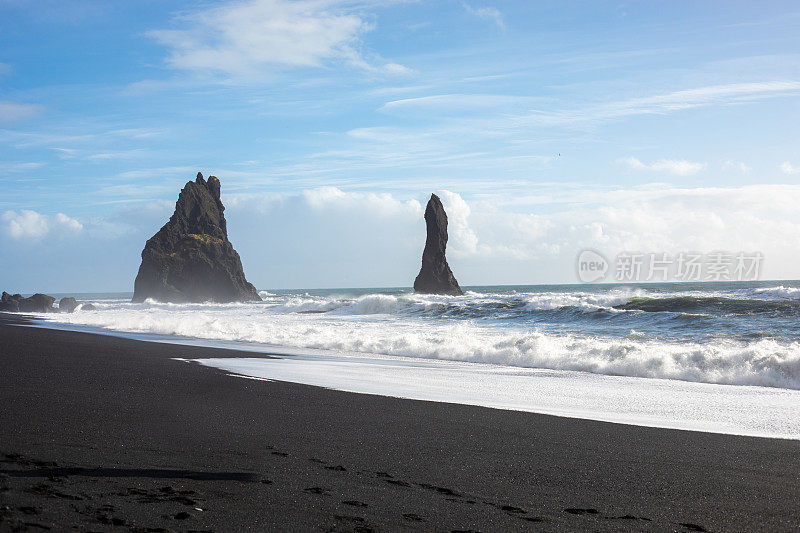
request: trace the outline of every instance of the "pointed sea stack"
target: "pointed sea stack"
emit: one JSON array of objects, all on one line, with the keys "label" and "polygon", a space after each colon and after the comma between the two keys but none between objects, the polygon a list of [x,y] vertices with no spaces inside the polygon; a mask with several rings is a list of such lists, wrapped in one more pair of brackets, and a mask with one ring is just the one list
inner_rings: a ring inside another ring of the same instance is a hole
[{"label": "pointed sea stack", "polygon": [[211,301],[215,302],[260,301],[259,296],[254,286],[246,280],[240,258],[228,239],[224,208],[220,198],[221,186],[219,179],[211,175],[207,182],[199,172],[195,181],[189,181],[181,191],[176,204],[175,211],[169,220],[153,237],[148,240],[142,253],[142,262],[135,280],[133,302],[141,302],[150,297],[158,301],[179,303]]},{"label": "pointed sea stack", "polygon": [[448,222],[446,214],[438,195],[432,194],[426,208],[424,216],[427,228],[427,237],[425,247],[423,252],[421,269],[414,283],[414,291],[418,293],[450,295],[462,295],[463,293],[448,264],[445,255],[448,238],[447,228]]}]

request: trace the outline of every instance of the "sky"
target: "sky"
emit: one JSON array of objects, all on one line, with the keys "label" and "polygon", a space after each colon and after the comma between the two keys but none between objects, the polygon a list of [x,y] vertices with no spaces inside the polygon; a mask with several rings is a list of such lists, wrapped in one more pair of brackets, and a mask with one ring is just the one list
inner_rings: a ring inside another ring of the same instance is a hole
[{"label": "sky", "polygon": [[221,179],[230,239],[242,258],[246,275],[259,289],[410,286],[418,271],[425,237],[424,206],[432,191],[440,195],[450,218],[449,262],[461,285],[575,283],[577,254],[589,248],[612,260],[621,253],[762,253],[762,279],[800,279],[800,7],[796,2],[408,1],[357,0],[139,1],[0,0],[0,288],[10,292],[131,291],[145,241],[170,217],[179,189],[199,171]]}]

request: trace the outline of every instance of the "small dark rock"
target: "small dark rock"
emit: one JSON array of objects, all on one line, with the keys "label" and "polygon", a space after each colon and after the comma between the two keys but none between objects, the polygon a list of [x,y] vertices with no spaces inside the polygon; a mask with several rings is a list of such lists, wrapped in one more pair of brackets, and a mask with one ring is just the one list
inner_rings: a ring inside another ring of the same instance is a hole
[{"label": "small dark rock", "polygon": [[191,518],[192,516],[191,514],[185,511],[183,511],[174,515],[175,520],[185,520]]},{"label": "small dark rock", "polygon": [[83,303],[80,310],[83,311],[94,311],[97,309],[96,308],[93,304],[89,303],[85,303],[84,305]]},{"label": "small dark rock", "polygon": [[71,297],[63,297],[59,302],[59,311],[61,312],[72,313],[78,305],[78,303],[75,298]]}]

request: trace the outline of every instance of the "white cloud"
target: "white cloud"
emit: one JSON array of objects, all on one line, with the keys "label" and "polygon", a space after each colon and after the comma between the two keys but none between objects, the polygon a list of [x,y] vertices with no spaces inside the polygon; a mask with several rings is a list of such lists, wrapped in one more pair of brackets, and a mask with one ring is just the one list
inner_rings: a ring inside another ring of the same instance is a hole
[{"label": "white cloud", "polygon": [[180,29],[149,31],[148,35],[171,49],[168,63],[172,68],[201,72],[211,71],[239,77],[260,77],[268,69],[291,67],[321,67],[333,61],[340,61],[359,68],[397,74],[409,72],[407,68],[393,62],[375,66],[375,61],[368,61],[359,50],[359,38],[371,29],[371,25],[358,14],[351,3],[332,0],[304,0],[292,2],[285,0],[252,0],[231,3],[181,16],[176,21]]},{"label": "white cloud", "polygon": [[525,117],[526,120],[545,125],[556,125],[614,119],[629,116],[648,114],[665,114],[682,110],[715,105],[732,105],[750,103],[765,99],[796,94],[800,91],[800,81],[773,81],[765,82],[741,83],[709,86],[632,99],[585,107],[573,110],[555,111],[537,111]]},{"label": "white cloud", "polygon": [[401,201],[387,193],[346,192],[336,187],[321,187],[303,191],[301,196],[310,207],[317,210],[332,209],[343,211],[358,211],[376,216],[389,217],[401,214],[416,216],[423,212],[419,202],[415,200]]},{"label": "white cloud", "polygon": [[5,163],[0,163],[0,170],[7,172],[23,172],[33,170],[42,167],[46,163],[40,162],[7,162]]},{"label": "white cloud", "polygon": [[800,174],[800,167],[793,166],[789,161],[785,161],[781,166],[781,169],[783,173],[788,174]]},{"label": "white cloud", "polygon": [[39,114],[42,110],[41,106],[30,104],[23,104],[5,101],[0,101],[0,122],[11,122],[33,117]]},{"label": "white cloud", "polygon": [[82,230],[83,226],[79,221],[62,213],[58,213],[54,216],[45,215],[32,210],[23,210],[17,211],[6,211],[0,217],[4,232],[13,239],[20,240],[26,239],[37,240],[42,238],[51,233],[60,233],[65,235],[74,234]]},{"label": "white cloud", "polygon": [[735,161],[725,161],[722,166],[723,170],[735,170],[744,174],[748,173],[753,169],[743,162]]},{"label": "white cloud", "polygon": [[[582,248],[594,248],[611,258],[623,251],[674,254],[683,251],[763,252],[765,259],[765,276],[795,280],[800,272],[800,186],[766,185],[726,188],[678,188],[667,186],[610,190],[588,186],[558,191],[558,201],[542,201],[555,190],[549,184],[528,185],[529,197],[504,193],[467,198],[452,190],[438,190],[449,219],[448,259],[461,284],[574,282],[574,259]],[[286,286],[307,286],[319,275],[323,286],[409,285],[417,273],[425,235],[423,208],[428,195],[410,199],[397,194],[355,191],[326,187],[291,194],[235,196],[229,202],[231,238],[248,265],[260,265],[254,270],[275,272],[270,283]],[[248,228],[292,227],[291,240],[281,231],[251,232]],[[273,258],[284,258],[278,265]]]},{"label": "white cloud", "polygon": [[467,255],[477,253],[478,249],[478,238],[474,230],[470,227],[469,218],[471,211],[470,207],[459,194],[445,190],[441,192],[442,202],[448,217],[448,242],[451,250],[456,254]]},{"label": "white cloud", "polygon": [[615,105],[620,112],[643,113],[656,113],[690,108],[714,104],[726,104],[748,102],[760,99],[791,94],[795,94],[800,91],[800,81],[772,81],[768,82],[740,83],[709,86],[672,92],[660,95],[629,100]]},{"label": "white cloud", "polygon": [[466,3],[462,2],[463,6],[467,12],[480,18],[488,20],[497,25],[500,29],[504,29],[505,25],[503,17],[500,11],[494,7],[473,7]]},{"label": "white cloud", "polygon": [[[526,111],[512,115],[499,117],[497,125],[506,127],[540,125],[560,125],[607,120],[642,114],[666,114],[681,110],[714,105],[729,105],[750,103],[769,98],[792,95],[800,93],[800,82],[792,81],[785,82],[776,81],[772,82],[745,83],[709,86],[599,104],[580,104],[571,109]],[[421,96],[391,101],[381,106],[381,110],[420,108],[428,112],[442,107],[475,110],[485,110],[500,107],[518,106],[528,108],[541,99],[502,94],[441,94]]]},{"label": "white cloud", "polygon": [[85,156],[85,159],[92,161],[121,160],[127,160],[141,157],[147,154],[146,150],[142,149],[131,149],[129,150],[121,150],[117,151],[96,153]]},{"label": "white cloud", "polygon": [[476,110],[485,110],[503,107],[516,107],[528,106],[532,103],[541,99],[533,97],[515,96],[488,94],[439,94],[419,97],[400,99],[387,102],[380,107],[380,111],[391,111],[398,110],[406,113],[409,109],[420,109],[425,112],[433,110],[439,113],[443,110],[452,109],[461,111],[465,109]]},{"label": "white cloud", "polygon": [[697,162],[692,162],[685,160],[659,159],[649,164],[646,164],[636,158],[630,157],[619,160],[623,163],[636,170],[649,170],[662,172],[666,172],[671,174],[685,176],[695,174],[705,168],[706,164]]},{"label": "white cloud", "polygon": [[[742,187],[680,188],[661,186],[609,190],[597,185],[525,184],[523,194],[496,192],[466,197],[451,187],[438,192],[448,213],[450,236],[448,259],[461,285],[492,283],[525,283],[574,282],[574,260],[582,248],[594,248],[610,258],[622,251],[675,254],[682,251],[713,252],[761,252],[764,256],[764,276],[780,279],[798,279],[800,267],[800,185],[758,185]],[[226,194],[229,235],[245,264],[245,271],[259,287],[360,286],[410,285],[418,271],[425,238],[423,210],[428,194],[407,195],[327,187],[291,193]],[[160,227],[175,207],[172,199],[122,208],[115,217],[81,223],[65,215],[49,216],[32,211],[0,212],[0,238],[46,242],[49,249],[61,240],[89,247],[93,241],[123,248],[135,276],[136,258],[145,240]],[[63,238],[80,232],[88,238],[73,240]]]}]

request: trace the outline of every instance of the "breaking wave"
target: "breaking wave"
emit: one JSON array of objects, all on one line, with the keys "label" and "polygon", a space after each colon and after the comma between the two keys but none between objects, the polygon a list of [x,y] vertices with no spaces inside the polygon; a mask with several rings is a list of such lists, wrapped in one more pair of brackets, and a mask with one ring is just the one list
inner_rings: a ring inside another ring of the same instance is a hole
[{"label": "breaking wave", "polygon": [[67,315],[43,315],[50,320],[127,332],[177,336],[219,341],[232,341],[360,354],[373,354],[487,363],[509,366],[575,371],[648,378],[661,378],[723,384],[754,385],[800,389],[800,340],[795,319],[800,309],[793,287],[708,291],[657,291],[634,288],[594,290],[533,290],[473,291],[459,297],[418,295],[407,292],[348,294],[344,291],[262,292],[263,302],[243,304],[167,304],[150,301],[140,304],[112,300],[95,302],[98,311],[81,311]]}]

